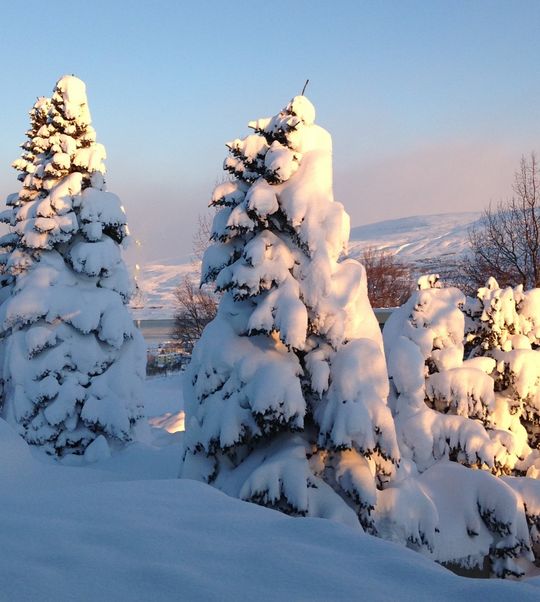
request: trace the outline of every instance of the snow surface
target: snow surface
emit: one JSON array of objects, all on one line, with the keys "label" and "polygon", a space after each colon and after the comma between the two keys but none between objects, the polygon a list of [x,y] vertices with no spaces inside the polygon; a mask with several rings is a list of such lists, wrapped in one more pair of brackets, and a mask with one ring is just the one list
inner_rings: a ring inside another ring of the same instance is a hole
[{"label": "snow surface", "polygon": [[[205,484],[176,478],[182,434],[171,435],[161,428],[154,429],[151,442],[132,444],[109,459],[87,466],[64,466],[31,449],[0,420],[0,548],[2,552],[0,601],[43,601],[146,600],[235,601],[241,599],[276,600],[343,600],[354,599],[419,601],[444,600],[538,600],[540,596],[540,577],[518,582],[495,580],[476,580],[459,577],[413,551],[328,520],[287,517],[280,513],[234,499]],[[147,380],[143,397],[151,423],[167,413],[176,414],[182,411],[181,374]]]}]

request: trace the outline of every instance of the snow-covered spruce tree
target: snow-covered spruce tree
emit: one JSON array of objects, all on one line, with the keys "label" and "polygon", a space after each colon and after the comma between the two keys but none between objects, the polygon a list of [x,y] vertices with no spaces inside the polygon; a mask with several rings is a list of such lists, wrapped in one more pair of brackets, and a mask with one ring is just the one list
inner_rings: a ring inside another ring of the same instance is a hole
[{"label": "snow-covered spruce tree", "polygon": [[391,403],[394,412],[402,454],[414,461],[421,471],[443,458],[454,460],[467,466],[488,467],[498,474],[518,459],[509,457],[510,452],[497,433],[488,433],[484,426],[494,409],[493,381],[487,373],[491,371],[492,362],[480,360],[464,361],[464,335],[465,321],[462,309],[465,303],[465,296],[457,288],[441,288],[436,277],[420,279],[418,289],[404,305],[393,313],[385,326],[384,336],[392,388]]},{"label": "snow-covered spruce tree", "polygon": [[489,278],[485,286],[478,289],[476,299],[468,299],[465,309],[466,317],[466,355],[474,361],[491,362],[491,375],[494,385],[495,411],[490,421],[496,428],[510,430],[519,441],[519,458],[512,470],[504,480],[522,499],[536,558],[540,557],[540,446],[540,288],[524,291],[522,286],[500,288],[495,278]]},{"label": "snow-covered spruce tree", "polygon": [[[390,403],[393,409],[403,463],[412,462],[411,476],[431,499],[438,513],[438,529],[434,536],[433,555],[436,560],[457,563],[466,567],[481,566],[486,556],[490,557],[492,570],[496,575],[520,574],[521,570],[514,558],[531,558],[531,539],[527,531],[524,498],[512,485],[491,475],[521,474],[531,450],[527,442],[527,434],[509,400],[497,393],[495,384],[496,360],[486,355],[465,356],[465,317],[470,331],[472,322],[470,304],[457,288],[441,288],[436,276],[421,278],[418,289],[405,305],[395,311],[385,326],[384,336],[392,387]],[[486,314],[482,325],[476,327],[475,344],[479,349],[487,341],[501,341],[502,331],[488,327]],[[381,510],[387,522],[400,523],[399,509],[383,502]],[[518,320],[515,313],[506,308],[504,321],[499,314],[496,323]],[[528,487],[528,493],[536,512],[538,505]],[[483,470],[479,471],[461,467],[454,463]]]},{"label": "snow-covered spruce tree", "polygon": [[540,289],[523,290],[522,286],[500,288],[495,278],[490,278],[484,287],[480,288],[475,299],[469,299],[465,307],[466,321],[465,357],[485,362],[490,368],[490,374],[494,382],[495,397],[498,417],[494,422],[504,429],[511,422],[521,425],[522,437],[535,452],[531,454],[531,449],[521,454],[522,462],[515,468],[524,473],[540,457],[540,352],[538,348],[540,340]]},{"label": "snow-covered spruce tree", "polygon": [[528,439],[529,454],[522,454],[522,462],[515,468],[524,473],[530,469],[536,474],[540,465],[540,392],[540,289],[523,290],[522,285],[501,289],[494,278],[490,278],[484,287],[480,288],[475,299],[468,299],[465,309],[466,319],[466,356],[470,358],[482,358],[486,362],[491,362],[491,375],[494,381],[495,397],[498,408],[498,421],[507,423],[512,415],[512,421],[522,426],[522,437]]},{"label": "snow-covered spruce tree", "polygon": [[[40,97],[29,112],[30,118],[30,128],[26,133],[28,139],[22,146],[24,152],[22,156],[13,163],[13,167],[22,171],[17,178],[23,183],[27,175],[33,171],[33,162],[37,154],[43,151],[42,145],[43,139],[38,133],[42,126],[46,126],[47,114],[50,107],[50,99]],[[19,268],[12,260],[12,255],[15,250],[19,237],[16,232],[11,229],[0,238],[0,306],[12,294],[15,274]],[[17,207],[19,200],[19,193],[9,194],[6,200],[7,209],[0,213],[0,222],[7,224],[12,224],[16,223]],[[4,374],[0,369],[0,408],[2,403],[4,386]],[[4,364],[5,344],[0,344],[0,367]],[[21,193],[29,198],[35,195],[35,191],[22,189]]]},{"label": "snow-covered spruce tree", "polygon": [[342,206],[333,200],[331,136],[314,122],[315,109],[305,96],[297,96],[276,116],[249,123],[256,133],[228,143],[230,154],[223,165],[235,178],[215,188],[212,203],[219,208],[213,224],[213,245],[206,251],[201,282],[215,281],[217,290],[223,292],[217,316],[206,328],[194,351],[185,382],[187,425],[185,452],[180,476],[209,482],[229,494],[295,515],[327,517],[370,528],[378,491],[393,475],[398,454],[392,417],[386,402],[388,387],[380,330],[368,300],[364,268],[354,260],[339,261],[348,241],[349,219]]},{"label": "snow-covered spruce tree", "polygon": [[51,99],[40,98],[30,113],[31,123],[21,157],[14,164],[24,185],[19,193],[8,198],[8,208],[1,217],[12,228],[1,241],[10,294],[0,307],[0,324],[4,345],[3,377],[5,382],[2,416],[18,428],[27,441],[59,456],[84,453],[87,460],[108,453],[110,443],[114,447],[131,440],[143,412],[140,395],[145,359],[144,343],[126,308],[132,289],[131,280],[122,259],[119,246],[128,234],[125,216],[118,197],[106,191],[104,177],[105,148],[97,142],[91,122],[84,82],[72,76],[65,76],[58,81]]}]

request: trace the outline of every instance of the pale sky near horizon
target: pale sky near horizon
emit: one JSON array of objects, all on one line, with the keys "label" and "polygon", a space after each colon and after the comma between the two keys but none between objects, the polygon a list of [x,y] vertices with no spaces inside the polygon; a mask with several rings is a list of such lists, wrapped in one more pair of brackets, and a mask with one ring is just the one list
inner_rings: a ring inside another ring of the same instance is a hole
[{"label": "pale sky near horizon", "polygon": [[311,1],[253,3],[248,1],[191,3],[157,0],[152,2],[51,0],[47,3],[29,0],[23,4],[0,2],[0,61],[3,95],[0,117],[0,197],[20,187],[10,163],[16,158],[28,124],[27,112],[37,96],[50,95],[58,77],[70,72],[85,80],[98,141],[107,147],[108,187],[124,201],[134,238],[140,239],[139,261],[188,255],[198,214],[204,213],[214,185],[222,176],[221,165],[226,154],[225,141],[248,134],[247,121],[277,113],[310,80],[306,94],[317,107],[317,121],[333,135],[335,197],[345,204],[353,225],[418,214],[478,210],[511,194],[512,177],[521,155],[540,150],[540,6],[539,0],[414,1]]}]

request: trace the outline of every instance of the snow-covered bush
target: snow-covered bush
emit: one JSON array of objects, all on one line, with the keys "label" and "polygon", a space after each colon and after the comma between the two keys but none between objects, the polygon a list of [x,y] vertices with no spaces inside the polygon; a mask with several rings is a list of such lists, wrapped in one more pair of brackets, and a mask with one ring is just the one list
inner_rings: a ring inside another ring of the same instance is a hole
[{"label": "snow-covered bush", "polygon": [[358,262],[342,258],[348,241],[349,219],[340,203],[334,202],[332,187],[332,147],[330,134],[315,124],[315,109],[305,96],[297,96],[276,116],[249,123],[255,133],[227,144],[230,152],[223,166],[235,179],[216,187],[211,203],[219,208],[213,224],[213,243],[204,255],[201,282],[214,281],[217,290],[223,292],[217,317],[208,325],[194,351],[185,382],[186,440],[181,476],[209,482],[229,494],[298,515],[329,517],[373,529],[372,510],[376,504],[377,490],[384,487],[394,474],[398,453],[392,416],[386,402],[388,383],[380,331],[367,297],[365,271]]},{"label": "snow-covered bush", "polygon": [[4,249],[5,280],[9,294],[0,309],[0,326],[4,344],[3,376],[5,383],[2,415],[20,430],[27,441],[59,456],[85,453],[92,458],[111,443],[117,445],[131,440],[143,410],[140,400],[141,384],[144,374],[144,343],[126,308],[132,289],[131,280],[118,247],[128,235],[125,214],[118,198],[105,190],[105,148],[97,142],[89,111],[84,82],[72,76],[65,76],[58,81],[51,99],[39,98],[30,113],[31,123],[21,158],[13,163],[23,184],[19,193],[8,197],[8,208],[1,217],[11,230],[0,242]]},{"label": "snow-covered bush", "polygon": [[421,472],[442,458],[455,460],[467,466],[486,467],[498,472],[517,460],[515,455],[509,459],[510,443],[496,431],[484,428],[489,418],[495,411],[493,381],[486,372],[491,372],[494,362],[488,359],[464,361],[464,340],[465,318],[462,309],[465,304],[465,296],[457,288],[440,288],[437,281],[420,280],[419,288],[404,305],[391,315],[385,327],[384,336],[393,393],[391,403],[394,409],[396,424],[403,456],[414,461]]},{"label": "snow-covered bush", "polygon": [[[439,519],[433,554],[436,559],[468,566],[481,565],[485,556],[489,555],[493,572],[499,575],[521,573],[514,557],[530,557],[531,538],[524,535],[525,507],[519,491],[509,492],[508,484],[484,471],[449,468],[448,460],[498,475],[536,475],[537,445],[528,435],[526,426],[536,420],[536,407],[540,382],[540,357],[531,344],[536,345],[536,322],[540,305],[535,308],[536,292],[509,288],[501,291],[493,279],[480,289],[476,300],[468,299],[456,288],[442,288],[436,276],[420,278],[418,289],[404,305],[393,313],[385,326],[384,338],[391,384],[390,404],[393,410],[400,449],[404,462],[412,462],[411,476],[434,503]],[[398,509],[387,503],[388,508],[381,508],[383,524],[403,522]],[[453,505],[448,503],[451,489],[461,490],[470,481],[468,496],[460,495]],[[451,529],[446,527],[450,510],[452,514]],[[527,515],[530,526],[537,520]],[[481,519],[481,529],[472,526]],[[451,540],[459,532],[462,539]],[[481,531],[492,535],[479,537]]]},{"label": "snow-covered bush", "polygon": [[523,290],[523,286],[500,288],[495,279],[490,278],[485,286],[479,289],[476,299],[469,299],[465,308],[466,320],[466,340],[465,350],[467,358],[484,358],[476,361],[491,361],[490,374],[494,382],[494,389],[497,412],[492,422],[497,428],[509,429],[519,435],[524,444],[520,453],[521,463],[515,467],[525,473],[539,458],[538,451],[532,453],[530,448],[538,450],[540,429],[540,353],[538,349],[540,340],[540,289]]}]

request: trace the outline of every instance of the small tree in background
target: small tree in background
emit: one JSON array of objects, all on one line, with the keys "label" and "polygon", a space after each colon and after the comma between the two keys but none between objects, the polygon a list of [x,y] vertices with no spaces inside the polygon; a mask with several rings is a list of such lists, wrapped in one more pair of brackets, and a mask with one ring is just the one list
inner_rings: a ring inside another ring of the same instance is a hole
[{"label": "small tree in background", "polygon": [[192,253],[194,262],[196,262],[198,271],[200,271],[200,264],[203,260],[205,251],[211,243],[212,225],[212,220],[213,216],[209,212],[198,215],[198,226],[192,240]]},{"label": "small tree in background", "polygon": [[502,287],[520,284],[526,289],[540,287],[540,176],[537,156],[533,153],[528,158],[522,157],[519,169],[516,173],[513,187],[514,195],[509,201],[499,203],[495,208],[490,207],[484,212],[479,225],[471,229],[469,233],[470,253],[461,267],[472,292],[482,286],[489,277],[494,277]]},{"label": "small tree in background", "polygon": [[191,353],[195,344],[200,338],[205,327],[215,317],[217,309],[217,298],[213,293],[206,290],[195,285],[190,277],[188,276],[183,278],[181,282],[174,292],[177,305],[177,309],[174,317],[175,321],[173,333],[173,338],[181,343],[182,349],[188,353]]},{"label": "small tree in background", "polygon": [[368,294],[371,305],[375,308],[388,308],[400,306],[407,300],[414,288],[409,267],[399,261],[394,254],[386,250],[379,250],[374,247],[369,247],[363,250],[361,259],[366,271]]},{"label": "small tree in background", "polygon": [[31,112],[31,124],[21,157],[14,164],[24,185],[19,193],[8,198],[8,209],[1,215],[12,231],[0,241],[5,251],[3,260],[10,294],[0,308],[1,333],[5,341],[3,417],[16,427],[29,443],[41,446],[49,453],[60,456],[84,453],[89,460],[109,452],[109,445],[117,446],[134,439],[136,426],[144,414],[140,397],[144,375],[145,345],[126,307],[132,292],[132,283],[120,253],[120,245],[128,235],[124,210],[117,196],[106,191],[104,176],[105,148],[97,143],[89,112],[84,82],[72,76],[65,76],[58,81],[51,99],[40,98]]},{"label": "small tree in background", "polygon": [[[194,345],[201,335],[205,327],[216,315],[219,296],[211,288],[208,284],[201,283],[199,287],[193,283],[196,279],[193,274],[188,274],[182,278],[174,292],[176,303],[176,308],[174,318],[175,322],[172,333],[172,338],[179,341],[184,351],[191,354]],[[193,237],[193,272],[200,272],[200,265],[206,250],[210,243],[212,223],[209,213],[198,216],[198,227]]]}]

